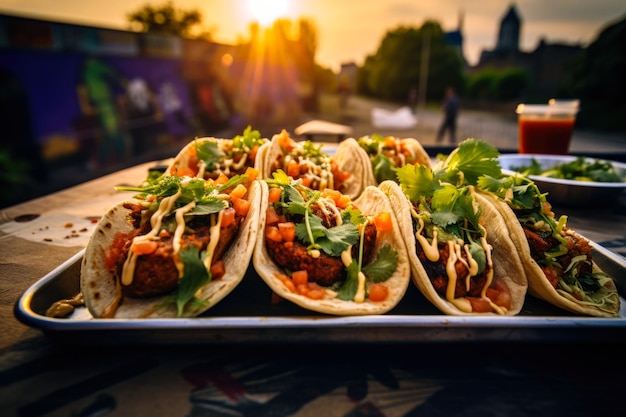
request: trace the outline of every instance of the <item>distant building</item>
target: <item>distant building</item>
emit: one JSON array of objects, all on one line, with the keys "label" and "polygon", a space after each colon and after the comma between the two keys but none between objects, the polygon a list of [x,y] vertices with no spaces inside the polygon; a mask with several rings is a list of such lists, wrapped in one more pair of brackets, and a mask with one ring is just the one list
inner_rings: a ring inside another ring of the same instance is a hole
[{"label": "distant building", "polygon": [[582,48],[581,44],[548,43],[547,39],[541,39],[538,45],[534,50],[529,52],[520,50],[520,35],[523,21],[514,3],[512,4],[501,19],[495,48],[491,50],[483,50],[478,64],[471,70],[474,72],[486,68],[504,69],[509,68],[524,68],[528,70],[532,79],[532,85],[527,94],[531,96],[552,96],[557,95],[561,84],[573,59],[581,52]]},{"label": "distant building", "polygon": [[451,31],[444,33],[445,38],[448,43],[457,49],[458,53],[461,58],[463,63],[466,64],[467,62],[464,55],[463,48],[464,36],[463,38],[464,13],[461,11],[458,18],[458,25],[456,30]]},{"label": "distant building", "polygon": [[520,35],[521,24],[522,22],[520,17],[514,4],[509,7],[509,8],[505,15],[501,20],[496,47],[496,51],[504,51],[515,52],[519,51]]}]

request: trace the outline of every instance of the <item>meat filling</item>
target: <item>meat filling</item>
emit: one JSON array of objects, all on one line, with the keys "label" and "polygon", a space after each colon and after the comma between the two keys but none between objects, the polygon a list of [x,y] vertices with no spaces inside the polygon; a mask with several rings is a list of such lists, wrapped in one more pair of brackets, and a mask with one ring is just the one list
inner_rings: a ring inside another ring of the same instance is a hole
[{"label": "meat filling", "polygon": [[[173,234],[163,231],[159,236],[157,249],[150,254],[138,255],[132,283],[122,287],[123,295],[138,298],[145,298],[171,292],[177,288],[179,279],[179,272],[174,259]],[[190,220],[187,224],[187,229],[181,240],[181,251],[193,246],[198,247],[201,251],[206,249],[210,240],[210,226],[206,223],[207,217]],[[212,259],[214,263],[220,259],[237,234],[241,218],[226,227],[221,227],[219,240]],[[116,275],[121,278],[123,266],[131,246],[132,240],[126,241],[116,262]],[[138,210],[132,210],[131,217],[138,218],[142,213]]]},{"label": "meat filling", "polygon": [[[315,258],[308,253],[306,246],[301,243],[296,241],[290,242],[276,242],[266,238],[266,245],[269,255],[275,263],[284,268],[292,271],[307,270],[309,281],[318,283],[323,286],[329,286],[335,283],[344,280],[346,276],[345,268],[340,257],[333,257],[323,252],[321,252],[319,257]],[[374,224],[368,223],[365,229],[364,236],[363,263],[365,265],[372,261],[377,231]],[[357,259],[358,255],[358,243],[352,246],[352,255],[353,259]]]}]

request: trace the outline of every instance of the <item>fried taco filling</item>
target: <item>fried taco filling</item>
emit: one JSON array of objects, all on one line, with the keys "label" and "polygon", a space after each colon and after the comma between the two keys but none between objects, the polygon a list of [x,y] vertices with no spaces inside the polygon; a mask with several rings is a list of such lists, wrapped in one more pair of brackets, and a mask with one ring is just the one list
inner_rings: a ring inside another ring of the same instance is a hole
[{"label": "fried taco filling", "polygon": [[335,190],[327,189],[320,191],[311,189],[292,179],[283,170],[275,172],[272,180],[266,180],[269,186],[269,192],[265,230],[265,244],[272,261],[284,269],[285,274],[278,277],[289,291],[314,299],[334,298],[361,303],[367,301],[377,302],[384,301],[390,293],[385,281],[395,272],[398,260],[397,251],[386,244],[378,250],[377,241],[379,233],[390,232],[392,225],[389,212],[384,212],[372,217],[364,216],[348,197]]},{"label": "fried taco filling", "polygon": [[169,175],[196,177],[208,179],[215,179],[222,175],[229,177],[244,174],[247,168],[254,167],[258,150],[267,140],[263,138],[258,130],[252,130],[249,125],[244,131],[242,135],[238,135],[231,139],[224,139],[204,138],[196,139],[182,150],[168,171]]},{"label": "fried taco filling", "polygon": [[406,165],[398,170],[398,177],[402,190],[410,201],[417,255],[435,291],[443,298],[461,311],[467,313],[493,313],[505,316],[511,308],[511,294],[507,284],[494,276],[493,255],[494,247],[488,242],[490,238],[482,224],[481,210],[474,197],[474,188],[469,186],[459,186],[443,182],[426,166]]},{"label": "fried taco filling", "polygon": [[116,309],[125,297],[144,298],[170,294],[166,302],[176,304],[179,317],[185,310],[206,303],[194,296],[199,289],[210,282],[221,278],[228,267],[221,258],[224,253],[237,237],[240,226],[251,206],[247,199],[248,187],[254,176],[254,170],[249,169],[248,174],[236,176],[229,179],[224,175],[215,180],[173,176],[163,176],[147,187],[124,189],[140,191],[137,203],[126,202],[124,206],[129,211],[128,218],[134,229],[128,233],[117,233],[112,244],[105,252],[105,262],[116,282],[117,296],[103,316],[114,317]]},{"label": "fried taco filling", "polygon": [[567,216],[563,215],[557,220],[550,204],[532,180],[524,176],[518,174],[497,179],[486,177],[477,183],[480,187],[496,195],[511,207],[521,226],[530,249],[530,253],[550,284],[561,296],[586,306],[592,306],[614,315],[619,309],[619,297],[616,291],[611,277],[594,267],[592,256],[592,248],[588,240],[571,230],[567,226]]},{"label": "fried taco filling", "polygon": [[317,190],[323,190],[328,188],[342,192],[344,188],[344,184],[350,177],[350,173],[340,169],[336,161],[328,154],[322,151],[322,145],[317,145],[310,141],[297,142],[290,137],[286,130],[282,130],[273,140],[277,140],[280,151],[271,162],[268,173],[272,173],[281,170],[293,179],[297,180],[306,187]]},{"label": "fried taco filling", "polygon": [[391,136],[386,136],[376,134],[360,137],[357,142],[362,149],[364,149],[370,158],[376,181],[380,183],[385,180],[396,181],[396,169],[407,164],[423,164],[428,166],[430,163],[425,152],[421,149],[421,145],[410,146],[411,140],[404,140]]}]

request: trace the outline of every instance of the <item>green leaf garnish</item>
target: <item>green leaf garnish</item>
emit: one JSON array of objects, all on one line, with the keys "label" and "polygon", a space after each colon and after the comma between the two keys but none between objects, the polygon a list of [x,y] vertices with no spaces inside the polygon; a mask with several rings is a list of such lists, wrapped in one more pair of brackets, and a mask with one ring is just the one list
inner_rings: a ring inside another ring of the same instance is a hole
[{"label": "green leaf garnish", "polygon": [[[203,252],[200,256],[199,249],[195,246],[191,245],[186,249],[180,251],[179,256],[184,265],[184,275],[179,281],[179,285],[173,296],[175,300],[177,308],[177,313],[178,317],[182,316],[188,303],[195,298],[194,296],[197,290],[211,281],[211,273],[204,267],[203,259],[207,254]],[[206,303],[205,301],[197,300],[202,303]]]},{"label": "green leaf garnish", "polygon": [[393,274],[397,267],[398,257],[398,252],[389,245],[384,245],[378,253],[375,260],[371,263],[363,267],[362,271],[368,279],[375,283],[384,282]]}]

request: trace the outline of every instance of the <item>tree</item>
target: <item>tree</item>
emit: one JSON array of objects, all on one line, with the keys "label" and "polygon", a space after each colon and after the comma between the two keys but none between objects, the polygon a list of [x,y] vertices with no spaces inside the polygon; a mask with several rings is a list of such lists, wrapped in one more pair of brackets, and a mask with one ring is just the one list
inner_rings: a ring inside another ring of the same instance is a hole
[{"label": "tree", "polygon": [[[359,73],[357,85],[361,93],[368,94],[381,98],[404,101],[411,89],[419,86],[423,55],[428,59],[428,85],[427,94],[429,99],[439,100],[442,96],[446,87],[451,86],[458,91],[462,91],[464,86],[463,73],[463,61],[457,50],[447,42],[440,24],[434,21],[427,21],[419,28],[402,26],[387,32],[382,41],[376,53],[367,57],[364,64]],[[429,54],[422,54],[422,47],[428,47]]]},{"label": "tree", "polygon": [[211,38],[211,33],[205,29],[201,28],[203,17],[200,11],[196,9],[185,10],[176,8],[170,0],[161,5],[155,6],[147,4],[128,14],[127,17],[130,23],[130,28],[136,30],[143,32],[147,32],[169,34],[187,38],[200,38],[207,39]]},{"label": "tree", "polygon": [[581,109],[577,120],[577,124],[612,130],[626,132],[626,102],[624,98],[626,94],[626,41],[626,17],[618,21],[608,25],[601,31],[599,35],[584,51],[572,70],[568,78],[568,86],[564,92],[581,100]]}]

